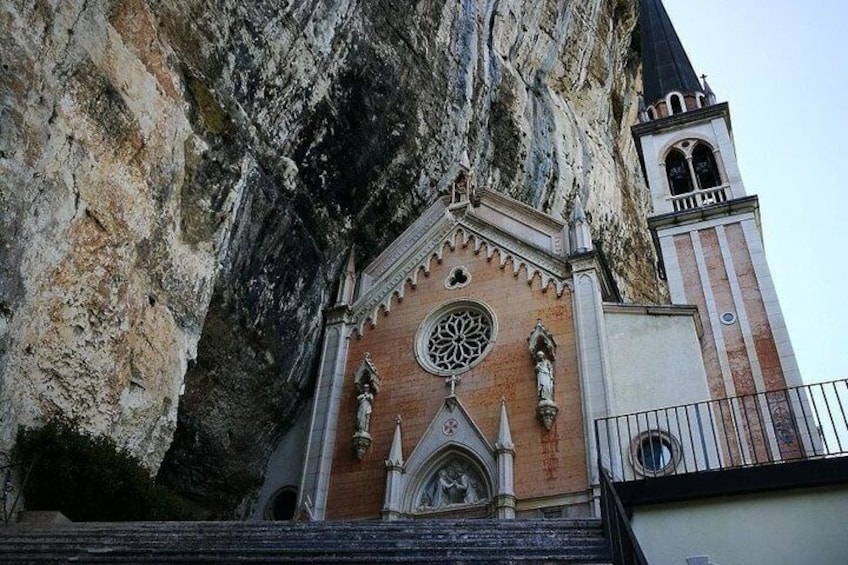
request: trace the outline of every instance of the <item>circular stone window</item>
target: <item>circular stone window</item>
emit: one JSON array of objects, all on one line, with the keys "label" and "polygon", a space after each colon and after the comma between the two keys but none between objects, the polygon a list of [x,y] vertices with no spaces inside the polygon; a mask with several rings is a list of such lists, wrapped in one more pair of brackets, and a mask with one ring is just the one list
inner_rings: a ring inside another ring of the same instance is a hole
[{"label": "circular stone window", "polygon": [[492,312],[483,304],[466,300],[448,302],[430,314],[419,328],[416,337],[416,358],[421,366],[429,372],[443,376],[460,373],[468,370],[480,362],[494,345],[497,329],[495,318]]},{"label": "circular stone window", "polygon": [[671,473],[676,466],[680,456],[680,449],[679,442],[672,436],[665,432],[655,430],[641,434],[631,442],[631,459],[634,469],[639,473],[646,476],[659,476]]}]

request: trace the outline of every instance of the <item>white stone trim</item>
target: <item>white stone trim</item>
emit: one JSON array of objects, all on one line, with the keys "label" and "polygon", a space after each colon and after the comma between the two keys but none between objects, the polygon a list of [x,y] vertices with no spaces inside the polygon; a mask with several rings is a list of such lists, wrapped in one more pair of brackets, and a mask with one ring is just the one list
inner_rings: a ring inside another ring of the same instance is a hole
[{"label": "white stone trim", "polygon": [[[468,286],[472,281],[472,275],[469,269],[463,265],[452,268],[445,279],[444,284],[445,289],[450,290],[456,290]],[[455,278],[457,274],[461,274],[467,278],[464,282],[458,282],[455,284],[451,284],[451,279]]]},{"label": "white stone trim", "polygon": [[301,507],[307,496],[312,500],[312,511],[314,520],[323,520],[325,516],[331,469],[336,437],[338,416],[344,379],[345,364],[348,356],[349,342],[344,322],[327,326],[322,350],[320,366],[317,382],[304,461],[304,467],[298,495],[298,507]]},{"label": "white stone trim", "polygon": [[395,429],[392,441],[392,446],[388,457],[385,461],[385,465],[387,472],[385,486],[384,503],[382,514],[384,520],[398,520],[401,516],[401,507],[404,461],[402,450],[402,437],[401,418],[397,415]]},{"label": "white stone trim", "polygon": [[728,122],[721,118],[714,118],[710,123],[719,151],[718,155],[720,158],[719,166],[724,170],[727,176],[727,181],[730,185],[733,198],[740,198],[746,196],[746,193],[739,169],[734,144],[728,128]]},{"label": "white stone trim", "polygon": [[[750,323],[743,299],[738,277],[731,253],[724,226],[718,226],[716,230],[719,245],[724,262],[735,310],[737,322],[740,327],[753,378],[757,392],[763,392],[767,390],[758,356]],[[766,429],[773,430],[771,411],[764,396],[757,396]],[[780,453],[774,433],[765,433],[772,453],[776,454]]]},{"label": "white stone trim", "polygon": [[488,191],[482,191],[483,199],[482,205],[487,206],[503,214],[527,225],[536,228],[543,227],[547,229],[552,237],[558,233],[562,233],[567,228],[566,224],[528,205],[496,192]]},{"label": "white stone trim", "polygon": [[538,278],[538,291],[545,292],[552,286],[559,297],[569,284],[569,275],[566,263],[558,258],[524,243],[480,220],[466,216],[453,222],[435,225],[426,239],[410,251],[410,255],[392,269],[381,279],[374,282],[369,291],[359,298],[353,306],[353,320],[358,332],[361,336],[368,321],[373,328],[377,324],[381,309],[386,315],[390,313],[394,299],[403,300],[407,283],[416,288],[419,273],[429,276],[433,259],[441,264],[445,246],[452,250],[456,249],[457,244],[466,247],[473,243],[473,252],[478,255],[486,245],[485,256],[490,262],[498,253],[498,263],[501,269],[505,269],[508,262],[512,264],[512,273],[516,278],[524,268],[528,285],[533,285]]},{"label": "white stone trim", "polygon": [[[667,115],[670,116],[678,114],[682,114],[687,112],[687,108],[685,98],[682,93],[677,91],[673,91],[668,93],[665,99],[666,103],[666,107]],[[674,112],[673,106],[671,102],[673,98],[677,98],[680,103],[681,108],[679,112]]]},{"label": "white stone trim", "polygon": [[448,206],[446,198],[440,198],[432,205],[408,228],[368,265],[363,271],[373,278],[378,278],[393,266],[406,253],[438,223],[444,218]]},{"label": "white stone trim", "polygon": [[[628,461],[633,472],[636,477],[658,477],[673,474],[683,461],[684,457],[684,449],[681,443],[681,439],[676,436],[671,429],[670,422],[665,419],[660,423],[658,414],[655,413],[656,425],[652,427],[650,421],[646,422],[649,427],[644,430],[637,430],[637,435],[627,438],[628,442],[626,446]],[[638,454],[644,442],[652,439],[657,439],[668,448],[670,457],[669,461],[659,469],[647,469],[642,462],[638,461]],[[696,453],[692,453],[692,457],[696,457]]]},{"label": "white stone trim", "polygon": [[654,132],[642,134],[640,141],[647,183],[651,194],[652,209],[655,215],[674,211],[669,199],[671,194],[665,169],[665,160],[672,147],[686,140],[705,143],[712,148],[723,184],[729,185],[728,194],[731,200],[745,196],[745,191],[739,174],[734,147],[726,121],[730,116],[714,116],[698,118],[695,114],[690,122]]},{"label": "white stone trim", "polygon": [[659,238],[664,267],[671,300],[672,304],[687,304],[687,300],[684,286],[682,273],[674,239],[674,234],[663,231],[662,235],[657,237]]},{"label": "white stone trim", "polygon": [[598,456],[598,448],[595,444],[594,420],[609,416],[608,394],[610,389],[606,350],[606,334],[603,318],[603,305],[599,282],[595,268],[575,265],[573,301],[575,332],[577,339],[579,373],[580,377],[586,453],[590,485],[599,483]]},{"label": "white stone trim", "polygon": [[603,312],[610,313],[643,316],[647,315],[654,316],[673,316],[694,317],[698,315],[697,307],[693,305],[683,304],[660,305],[650,304],[630,304],[603,302]]},{"label": "white stone trim", "polygon": [[[689,231],[692,242],[694,253],[706,305],[708,311],[707,322],[710,326],[721,370],[726,396],[731,397],[737,396],[726,348],[718,313],[707,270],[703,250],[700,239],[700,234],[698,230]],[[738,441],[742,448],[744,461],[751,461],[748,443],[744,441]],[[742,421],[738,406],[734,406],[734,417],[738,423]]]},{"label": "white stone trim", "polygon": [[570,275],[565,260],[569,253],[568,225],[511,198],[490,191],[481,191],[479,203],[473,206],[469,203],[449,206],[445,198],[439,199],[409,228],[369,265],[361,272],[359,296],[352,307],[354,312],[353,317],[357,332],[361,335],[367,321],[376,326],[381,309],[386,315],[390,312],[394,301],[403,301],[407,283],[415,289],[419,274],[429,275],[432,261],[442,262],[445,245],[453,252],[458,242],[466,248],[473,238],[475,254],[479,254],[485,244],[487,260],[491,261],[497,252],[500,267],[504,269],[509,261],[512,265],[514,277],[525,269],[528,285],[538,280],[538,289],[545,293],[552,286],[559,297],[569,284]]},{"label": "white stone trim", "polygon": [[763,243],[753,217],[741,222],[744,237],[759,286],[761,298],[768,318],[783,373],[787,386],[799,386],[803,383],[794,352],[767,262]]},{"label": "white stone trim", "polygon": [[[675,149],[683,153],[687,160],[691,159],[694,149],[698,143],[704,144],[714,153],[718,151],[715,140],[704,134],[696,131],[683,130],[666,141],[662,147],[659,153],[664,164],[671,150]],[[686,141],[690,142],[690,146],[685,148],[680,145]]]},{"label": "white stone trim", "polygon": [[700,230],[695,230],[690,233],[695,258],[707,310],[707,322],[710,326],[718,356],[727,397],[736,397],[736,390],[729,364],[723,333],[723,328],[717,324],[719,314],[711,286],[700,236]]},{"label": "white stone trim", "polygon": [[515,447],[512,439],[505,399],[502,401],[498,435],[495,445],[498,472],[497,481],[497,491],[495,495],[495,504],[498,519],[515,519],[515,512],[516,498],[514,488],[514,465]]},{"label": "white stone trim", "polygon": [[[487,481],[488,502],[494,503],[498,487],[498,463],[495,450],[457,397],[445,401],[437,412],[407,459],[401,479],[401,489],[402,493],[400,506],[402,515],[415,514],[417,510],[415,506],[417,498],[425,484],[442,462],[455,455],[468,459],[477,467],[482,479]],[[456,435],[447,437],[443,432],[443,425],[449,419],[455,419],[458,423]]]},{"label": "white stone trim", "polygon": [[[751,368],[754,381],[757,392],[762,392],[766,390],[763,375],[753,340],[753,335],[739,284],[738,277],[729,246],[724,226],[720,226],[715,229],[730,288],[734,306],[737,324],[739,324]],[[720,314],[715,318],[720,321]]]},{"label": "white stone trim", "polygon": [[[421,368],[434,375],[445,376],[464,373],[481,363],[491,351],[496,343],[499,328],[497,317],[493,309],[483,301],[466,298],[461,298],[446,301],[428,313],[417,329],[414,341],[414,356]],[[489,343],[476,359],[461,368],[448,370],[437,367],[427,355],[429,338],[436,324],[446,315],[461,310],[472,310],[484,314],[490,322],[490,330]]]},{"label": "white stone trim", "polygon": [[657,230],[662,232],[661,237],[665,237],[683,234],[731,224],[739,223],[748,220],[755,220],[755,214],[752,212],[747,212],[740,214],[736,213],[729,215],[677,226],[662,227]]},{"label": "white stone trim", "polygon": [[[758,283],[761,297],[769,323],[786,385],[790,387],[803,385],[802,379],[788,332],[765,255],[764,245],[755,218],[751,218],[741,222],[744,237]],[[821,438],[814,434],[809,433],[808,427],[797,425],[805,449],[817,451],[821,449]],[[807,395],[794,398],[791,401],[795,414],[812,414]]]}]

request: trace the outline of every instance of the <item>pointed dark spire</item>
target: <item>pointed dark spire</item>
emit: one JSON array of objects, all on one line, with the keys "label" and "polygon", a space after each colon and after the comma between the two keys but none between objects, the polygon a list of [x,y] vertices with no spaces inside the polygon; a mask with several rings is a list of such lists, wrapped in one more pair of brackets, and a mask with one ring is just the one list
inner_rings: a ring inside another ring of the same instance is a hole
[{"label": "pointed dark spire", "polygon": [[644,97],[647,104],[654,104],[671,92],[678,91],[685,95],[701,92],[701,85],[661,0],[641,0],[640,22],[641,44],[643,68]]}]

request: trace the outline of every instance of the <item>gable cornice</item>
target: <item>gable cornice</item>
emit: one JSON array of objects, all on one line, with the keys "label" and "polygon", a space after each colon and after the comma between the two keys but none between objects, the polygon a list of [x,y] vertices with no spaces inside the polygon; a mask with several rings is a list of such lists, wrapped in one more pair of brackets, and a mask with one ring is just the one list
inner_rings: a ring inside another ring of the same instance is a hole
[{"label": "gable cornice", "polygon": [[570,268],[565,260],[554,256],[548,252],[528,244],[481,219],[465,213],[465,208],[448,211],[416,240],[398,249],[405,249],[405,254],[399,253],[393,266],[383,265],[382,276],[374,281],[352,307],[353,332],[361,336],[367,322],[372,327],[377,325],[381,309],[386,316],[391,312],[393,300],[403,301],[407,283],[414,289],[417,285],[419,273],[429,276],[433,259],[441,264],[446,245],[453,252],[458,242],[464,249],[473,242],[473,252],[478,255],[485,247],[486,261],[492,261],[497,252],[499,268],[504,269],[509,261],[512,265],[513,276],[518,277],[523,266],[529,286],[538,278],[538,290],[545,293],[552,284],[558,298],[570,285]]}]

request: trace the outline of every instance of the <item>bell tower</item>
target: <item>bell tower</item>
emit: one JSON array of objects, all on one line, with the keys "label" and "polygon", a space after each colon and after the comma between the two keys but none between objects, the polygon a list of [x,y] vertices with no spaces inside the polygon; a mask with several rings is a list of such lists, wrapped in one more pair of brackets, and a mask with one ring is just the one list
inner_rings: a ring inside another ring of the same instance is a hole
[{"label": "bell tower", "polygon": [[728,103],[718,103],[705,78],[700,82],[660,0],[642,0],[640,19],[643,65],[644,93],[640,100],[640,123],[632,128],[643,172],[651,194],[652,210],[649,223],[673,303],[697,305],[703,325],[702,349],[710,392],[713,399],[774,390],[801,384],[799,372],[765,256],[759,220],[758,198],[747,194],[738,169]]}]

